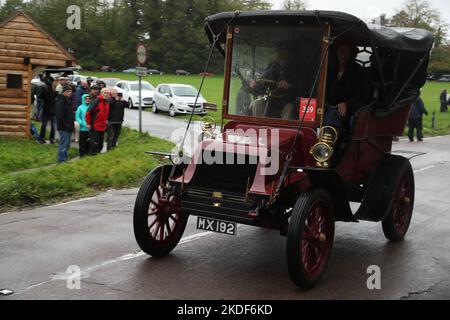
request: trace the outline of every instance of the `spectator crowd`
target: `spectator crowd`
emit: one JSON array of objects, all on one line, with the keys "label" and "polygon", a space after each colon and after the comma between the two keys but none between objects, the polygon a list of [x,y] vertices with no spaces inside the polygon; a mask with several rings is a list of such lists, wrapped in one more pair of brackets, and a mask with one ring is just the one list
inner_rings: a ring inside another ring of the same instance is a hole
[{"label": "spectator crowd", "polygon": [[89,156],[94,156],[102,152],[104,147],[105,133],[107,142],[107,151],[114,149],[117,145],[124,119],[124,109],[128,107],[128,103],[116,89],[106,87],[105,83],[101,81],[94,83],[92,79],[82,80],[73,85],[66,76],[62,76],[54,80],[49,73],[39,75],[39,81],[33,85],[32,98],[33,96],[35,107],[33,119],[41,122],[41,129],[39,133],[33,125],[31,129],[33,134],[39,143],[45,144],[48,124],[50,127],[50,143],[55,144],[56,129],[59,133],[58,163],[67,162],[72,139],[79,144],[79,157]]}]

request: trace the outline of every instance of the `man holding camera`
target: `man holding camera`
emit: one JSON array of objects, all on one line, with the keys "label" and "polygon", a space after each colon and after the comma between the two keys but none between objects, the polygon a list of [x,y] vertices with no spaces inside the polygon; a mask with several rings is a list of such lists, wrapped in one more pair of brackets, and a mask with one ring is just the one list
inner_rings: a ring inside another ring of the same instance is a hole
[{"label": "man holding camera", "polygon": [[126,101],[124,101],[122,93],[118,93],[117,90],[113,89],[111,91],[111,96],[108,101],[110,106],[110,111],[108,119],[107,138],[107,147],[108,151],[112,150],[117,146],[117,142],[120,136],[123,122],[124,120],[124,109],[129,107],[129,103]]}]

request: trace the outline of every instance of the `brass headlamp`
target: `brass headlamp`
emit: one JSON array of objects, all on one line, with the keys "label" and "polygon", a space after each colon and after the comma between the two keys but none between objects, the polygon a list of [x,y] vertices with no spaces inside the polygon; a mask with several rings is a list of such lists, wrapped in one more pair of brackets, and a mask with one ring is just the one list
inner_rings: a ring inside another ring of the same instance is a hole
[{"label": "brass headlamp", "polygon": [[338,133],[336,129],[330,126],[322,127],[319,132],[318,137],[319,142],[315,145],[311,149],[310,153],[316,161],[316,166],[323,168],[328,168],[330,164],[329,165],[329,161],[332,157],[334,152],[333,149],[334,144],[337,142],[338,137]]},{"label": "brass headlamp", "polygon": [[199,137],[199,142],[200,142],[206,139],[212,139],[216,138],[214,132],[216,128],[216,124],[215,120],[211,117],[206,116],[208,117],[204,117],[200,124],[202,131],[202,132]]}]

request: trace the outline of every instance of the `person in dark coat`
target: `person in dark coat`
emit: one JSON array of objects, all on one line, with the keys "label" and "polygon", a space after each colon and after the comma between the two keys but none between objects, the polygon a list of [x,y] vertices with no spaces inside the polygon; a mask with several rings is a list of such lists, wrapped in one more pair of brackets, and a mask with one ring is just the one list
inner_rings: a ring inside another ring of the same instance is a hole
[{"label": "person in dark coat", "polygon": [[367,72],[360,66],[355,61],[358,51],[356,45],[350,40],[344,40],[336,45],[337,53],[337,68],[330,70],[327,87],[326,100],[327,108],[325,113],[323,125],[333,127],[340,134],[350,118],[357,110],[370,102],[371,89],[369,76]]},{"label": "person in dark coat", "polygon": [[447,90],[447,89],[446,89],[442,91],[440,95],[440,101],[441,105],[440,112],[447,112],[448,110]]},{"label": "person in dark coat", "polygon": [[74,116],[71,97],[72,97],[72,90],[71,86],[66,85],[62,87],[62,94],[56,98],[55,108],[56,112],[57,126],[60,136],[60,141],[58,149],[58,163],[62,163],[68,161],[68,151],[70,147],[71,135],[74,130]]},{"label": "person in dark coat", "polygon": [[89,93],[88,82],[85,80],[81,80],[79,84],[76,89],[75,94],[75,104],[77,108],[81,105],[83,104],[82,98],[84,95]]},{"label": "person in dark coat", "polygon": [[92,85],[89,89],[90,100],[92,104],[95,101],[100,94],[100,87],[96,85]]},{"label": "person in dark coat", "polygon": [[32,118],[33,120],[40,121],[42,120],[42,111],[43,99],[45,95],[47,90],[47,85],[46,87],[44,76],[40,73],[38,82],[32,84],[31,102],[34,106]]},{"label": "person in dark coat", "polygon": [[[272,87],[272,93],[268,100],[262,99],[255,100],[250,106],[250,110],[253,116],[260,116],[276,118],[292,119],[294,117],[295,87],[297,80],[298,74],[293,63],[293,50],[289,43],[283,42],[275,47],[277,54],[276,59],[268,65],[260,80],[253,79],[248,83],[251,93],[257,96],[263,95],[267,92],[268,88]],[[269,80],[273,83],[268,83],[261,80]]]},{"label": "person in dark coat", "polygon": [[409,117],[408,126],[409,128],[408,135],[410,142],[414,142],[414,129],[416,129],[417,137],[419,142],[423,141],[423,133],[422,135],[423,127],[423,114],[428,115],[428,113],[425,107],[424,103],[422,99],[419,94],[419,97],[413,102],[411,112]]},{"label": "person in dark coat", "polygon": [[42,103],[43,101],[42,110],[41,122],[40,139],[40,143],[45,144],[46,142],[46,132],[48,123],[50,122],[50,143],[53,144],[55,143],[56,124],[55,111],[55,101],[57,94],[54,89],[54,84],[51,80],[50,76],[48,74],[44,81],[46,88],[42,95]]},{"label": "person in dark coat", "polygon": [[117,146],[117,142],[120,136],[123,122],[124,120],[124,109],[129,107],[129,103],[123,100],[123,96],[122,93],[118,93],[116,89],[111,89],[111,98],[109,99],[110,109],[108,120],[107,137],[107,147],[108,151],[113,149]]}]

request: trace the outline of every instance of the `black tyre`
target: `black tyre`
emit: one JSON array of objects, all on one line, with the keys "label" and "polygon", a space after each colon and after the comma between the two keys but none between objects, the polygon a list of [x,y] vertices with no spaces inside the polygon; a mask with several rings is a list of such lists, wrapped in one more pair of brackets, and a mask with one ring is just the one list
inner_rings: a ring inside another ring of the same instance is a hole
[{"label": "black tyre", "polygon": [[172,105],[170,105],[169,110],[169,114],[171,117],[175,117],[176,115],[176,111],[174,106]]},{"label": "black tyre", "polygon": [[[170,195],[166,189],[161,186],[161,181],[166,182],[172,168],[171,165],[157,168],[146,177],[142,186],[139,191],[135,205],[133,221],[135,237],[137,242],[142,250],[149,255],[157,257],[164,256],[170,253],[176,246],[179,242],[185,230],[188,216],[182,212],[181,200],[178,196]],[[161,180],[161,173],[163,176]]]},{"label": "black tyre", "polygon": [[157,107],[155,100],[153,103],[152,110],[154,114],[155,112],[155,114],[159,112],[158,108]]},{"label": "black tyre", "polygon": [[287,261],[289,274],[293,282],[303,289],[309,289],[315,286],[319,282],[326,270],[330,256],[334,238],[335,220],[332,202],[327,192],[322,189],[312,189],[314,190],[300,196],[294,207],[288,230],[287,243]]},{"label": "black tyre", "polygon": [[128,102],[129,102],[129,108],[132,109],[134,108],[133,102],[131,98],[130,98]]},{"label": "black tyre", "polygon": [[403,240],[409,228],[412,216],[414,206],[415,190],[415,185],[413,169],[409,161],[406,160],[399,171],[396,183],[396,187],[391,204],[386,217],[382,222],[383,231],[386,238],[392,242],[398,242]]}]

